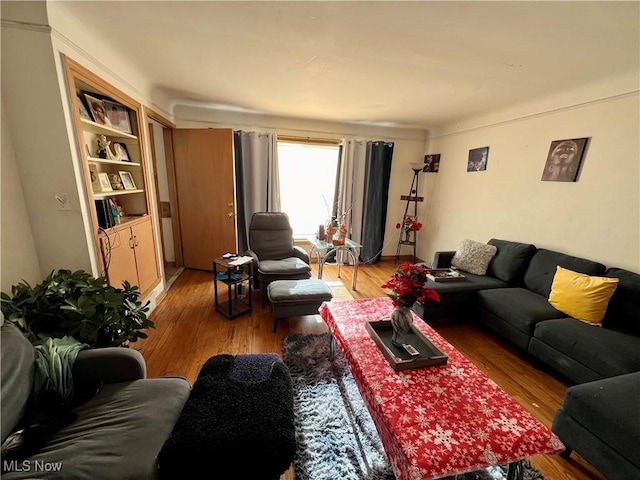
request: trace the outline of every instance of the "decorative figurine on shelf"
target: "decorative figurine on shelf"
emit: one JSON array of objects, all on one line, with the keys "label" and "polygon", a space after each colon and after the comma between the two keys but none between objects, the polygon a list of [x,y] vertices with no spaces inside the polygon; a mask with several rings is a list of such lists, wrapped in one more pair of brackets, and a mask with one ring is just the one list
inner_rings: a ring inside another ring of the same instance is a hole
[{"label": "decorative figurine on shelf", "polygon": [[107,140],[106,135],[99,135],[97,141],[98,147],[96,153],[98,158],[110,160],[116,160],[116,156],[111,151],[110,146],[111,142]]},{"label": "decorative figurine on shelf", "polygon": [[392,298],[395,309],[391,315],[391,322],[393,330],[391,343],[397,347],[402,348],[406,341],[406,335],[410,332],[413,321],[413,317],[410,309],[416,301],[423,302],[429,299],[440,302],[438,293],[434,290],[425,286],[429,270],[421,264],[402,263],[395,271],[391,278],[380,287],[391,290],[387,295]]},{"label": "decorative figurine on shelf", "polygon": [[336,245],[344,245],[346,241],[347,229],[346,225],[345,224],[341,224],[338,231],[338,238],[334,240],[333,244]]}]

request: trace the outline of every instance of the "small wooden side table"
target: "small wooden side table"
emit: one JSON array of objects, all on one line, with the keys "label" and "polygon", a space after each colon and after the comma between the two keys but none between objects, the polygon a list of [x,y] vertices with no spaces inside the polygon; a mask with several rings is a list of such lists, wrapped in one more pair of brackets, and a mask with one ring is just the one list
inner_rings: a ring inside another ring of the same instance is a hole
[{"label": "small wooden side table", "polygon": [[[252,261],[239,266],[231,264],[236,258],[227,258],[219,257],[213,260],[214,294],[214,299],[215,309],[228,318],[233,318],[252,311],[252,295],[253,265]],[[220,301],[218,293],[218,284],[221,283],[227,285],[227,301]],[[219,267],[225,270],[219,271]]]}]

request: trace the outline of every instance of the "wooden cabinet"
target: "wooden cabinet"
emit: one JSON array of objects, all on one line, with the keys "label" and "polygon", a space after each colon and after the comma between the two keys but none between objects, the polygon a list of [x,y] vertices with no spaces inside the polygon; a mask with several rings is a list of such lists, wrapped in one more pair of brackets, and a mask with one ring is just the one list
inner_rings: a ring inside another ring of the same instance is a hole
[{"label": "wooden cabinet", "polygon": [[110,229],[101,239],[101,252],[108,273],[107,277],[111,285],[120,287],[123,281],[127,280],[131,283],[139,286],[140,290],[144,292],[153,287],[158,277],[158,265],[155,253],[153,230],[150,216],[137,221]]},{"label": "wooden cabinet", "polygon": [[144,298],[160,281],[153,221],[151,215],[151,196],[149,189],[154,183],[147,178],[144,144],[144,119],[141,104],[109,84],[69,58],[65,58],[65,62],[69,92],[76,131],[76,137],[84,173],[84,183],[92,231],[94,235],[96,251],[103,274],[111,285],[120,287],[124,279],[139,287]]}]

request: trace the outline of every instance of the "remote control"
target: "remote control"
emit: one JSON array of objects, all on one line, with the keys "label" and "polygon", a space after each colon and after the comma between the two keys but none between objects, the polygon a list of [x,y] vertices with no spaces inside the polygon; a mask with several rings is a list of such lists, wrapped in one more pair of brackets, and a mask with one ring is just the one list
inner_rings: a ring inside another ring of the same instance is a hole
[{"label": "remote control", "polygon": [[409,344],[403,344],[403,348],[411,355],[413,356],[417,356],[419,355],[419,351]]}]

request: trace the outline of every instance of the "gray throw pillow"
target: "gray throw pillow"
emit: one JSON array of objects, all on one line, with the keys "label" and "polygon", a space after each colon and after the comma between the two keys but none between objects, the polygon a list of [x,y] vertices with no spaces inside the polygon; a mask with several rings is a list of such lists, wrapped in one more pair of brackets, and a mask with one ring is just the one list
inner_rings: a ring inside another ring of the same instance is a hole
[{"label": "gray throw pillow", "polygon": [[472,240],[466,239],[459,244],[451,262],[452,266],[470,273],[478,275],[485,275],[490,262],[497,252],[496,246],[486,244]]}]

